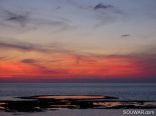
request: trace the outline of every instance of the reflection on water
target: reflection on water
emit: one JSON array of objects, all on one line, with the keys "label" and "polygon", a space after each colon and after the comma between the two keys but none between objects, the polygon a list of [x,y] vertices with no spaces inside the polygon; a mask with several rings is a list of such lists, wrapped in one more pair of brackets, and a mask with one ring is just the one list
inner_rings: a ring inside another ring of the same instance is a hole
[{"label": "reflection on water", "polygon": [[[113,96],[118,98],[121,100],[156,100],[156,84],[147,83],[145,84],[143,83],[139,84],[139,83],[135,84],[131,83],[128,84],[114,83],[67,83],[2,83],[4,84],[0,84],[0,99],[8,99],[12,100],[13,96],[26,96],[47,95],[96,95]],[[25,113],[21,112],[6,112],[0,111],[0,116],[11,116],[15,115],[28,116],[122,116],[123,111],[122,110],[98,109],[64,109],[56,110],[52,109],[54,110],[46,110],[42,112],[29,112]],[[104,104],[100,102],[99,103],[95,103],[95,105],[102,105]],[[110,107],[110,103],[105,103],[104,105],[109,105]],[[1,106],[5,105],[5,104],[1,102]]]},{"label": "reflection on water", "polygon": [[25,96],[44,95],[104,95],[117,97],[124,100],[156,100],[156,84],[154,83],[135,83],[137,84],[129,83],[124,83],[126,84],[120,83],[6,83],[2,84],[1,82],[0,87],[0,97],[5,96],[3,97],[14,96],[21,96],[21,95]]}]

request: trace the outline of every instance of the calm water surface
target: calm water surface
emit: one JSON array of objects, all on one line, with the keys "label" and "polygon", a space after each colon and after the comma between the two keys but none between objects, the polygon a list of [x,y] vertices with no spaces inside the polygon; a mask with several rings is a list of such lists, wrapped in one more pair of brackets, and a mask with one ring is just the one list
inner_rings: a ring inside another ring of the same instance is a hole
[{"label": "calm water surface", "polygon": [[104,95],[117,97],[121,99],[128,100],[156,100],[156,84],[154,83],[134,83],[136,84],[130,83],[1,83],[0,86],[0,97],[17,96],[22,96],[41,95]]},{"label": "calm water surface", "polygon": [[[21,96],[42,95],[104,95],[118,97],[121,99],[128,100],[156,100],[156,84],[152,83],[147,84],[141,83],[134,84],[132,83],[124,83],[126,84],[120,83],[71,83],[1,83],[0,86],[0,99],[15,96]],[[77,109],[73,110],[69,109],[62,109],[58,110],[41,112],[21,113],[23,112],[4,112],[0,111],[0,116],[12,116],[16,115],[25,116],[122,116],[123,114],[123,110],[116,110],[96,109],[82,109],[84,110]],[[156,110],[152,110],[155,112],[156,114]]]}]

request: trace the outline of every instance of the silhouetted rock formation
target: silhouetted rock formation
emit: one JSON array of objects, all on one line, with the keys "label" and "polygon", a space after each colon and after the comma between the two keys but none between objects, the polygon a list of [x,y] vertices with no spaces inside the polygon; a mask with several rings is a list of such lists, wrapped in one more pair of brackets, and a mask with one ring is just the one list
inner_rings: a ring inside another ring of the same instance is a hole
[{"label": "silhouetted rock formation", "polygon": [[19,112],[36,112],[46,110],[58,109],[62,108],[75,109],[149,109],[156,108],[156,101],[120,101],[122,100],[115,98],[117,97],[101,96],[47,96],[43,95],[45,96],[38,96],[22,97],[18,97],[14,100],[1,100],[0,103],[0,110],[10,112],[18,111]]}]

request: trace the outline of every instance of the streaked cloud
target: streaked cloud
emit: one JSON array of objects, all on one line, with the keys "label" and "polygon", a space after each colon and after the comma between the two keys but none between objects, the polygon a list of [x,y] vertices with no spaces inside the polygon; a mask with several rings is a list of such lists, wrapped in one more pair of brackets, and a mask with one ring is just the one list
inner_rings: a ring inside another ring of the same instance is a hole
[{"label": "streaked cloud", "polygon": [[7,60],[9,58],[6,56],[1,56],[0,59],[2,61]]},{"label": "streaked cloud", "polygon": [[112,5],[106,4],[106,5],[102,3],[100,3],[96,5],[93,7],[94,13],[95,11],[96,20],[99,21],[96,25],[96,27],[100,27],[106,24],[110,24],[115,22],[118,21],[119,21],[124,18],[125,13],[118,8]]},{"label": "streaked cloud", "polygon": [[97,4],[94,8],[94,10],[102,9],[115,8],[111,5],[105,5],[101,3]]},{"label": "streaked cloud", "polygon": [[17,29],[21,29],[25,31],[26,30],[28,31],[35,30],[47,27],[50,27],[52,31],[64,31],[69,29],[74,28],[68,19],[63,18],[59,17],[54,17],[52,18],[47,16],[43,17],[40,17],[38,16],[42,14],[37,14],[32,11],[33,10],[29,10],[19,11],[18,9],[18,13],[16,10],[10,11],[12,10],[4,9],[4,8],[0,10],[0,26],[2,26],[4,28]]},{"label": "streaked cloud", "polygon": [[[120,19],[121,20],[124,16],[126,13],[119,8],[115,6],[110,4],[101,3],[100,4],[98,0],[97,3],[91,4],[87,3],[89,4],[83,4],[83,2],[82,1],[74,0],[66,0],[68,3],[77,8],[80,10],[82,10],[86,11],[81,13],[84,14],[86,12],[88,12],[88,13],[93,15],[95,17],[93,17],[89,19],[93,20],[92,24],[89,25],[93,25],[95,27],[100,27],[104,25],[113,23],[119,20],[117,19]],[[87,13],[86,15],[88,15]]]},{"label": "streaked cloud", "polygon": [[63,44],[58,42],[49,43],[41,44],[34,43],[21,41],[13,38],[8,38],[0,37],[0,50],[13,50],[28,52],[36,52],[43,53],[48,55],[49,53],[53,54],[57,53],[61,54],[65,54],[73,56],[74,54],[74,56],[81,55],[82,53],[75,50],[71,48],[67,48],[66,45]]},{"label": "streaked cloud", "polygon": [[128,37],[132,35],[129,34],[125,34],[121,35],[121,37]]},{"label": "streaked cloud", "polygon": [[33,64],[37,62],[36,60],[32,59],[24,59],[20,62],[24,63]]},{"label": "streaked cloud", "polygon": [[14,49],[24,51],[31,51],[42,52],[46,52],[47,50],[38,45],[26,42],[22,42],[18,40],[15,39],[3,38],[1,36],[0,41],[0,49]]},{"label": "streaked cloud", "polygon": [[15,13],[13,12],[8,10],[4,10],[3,13],[7,16],[5,17],[4,17],[6,21],[10,22],[19,23],[20,26],[23,27],[28,23],[29,19],[30,12],[20,13],[21,14]]}]

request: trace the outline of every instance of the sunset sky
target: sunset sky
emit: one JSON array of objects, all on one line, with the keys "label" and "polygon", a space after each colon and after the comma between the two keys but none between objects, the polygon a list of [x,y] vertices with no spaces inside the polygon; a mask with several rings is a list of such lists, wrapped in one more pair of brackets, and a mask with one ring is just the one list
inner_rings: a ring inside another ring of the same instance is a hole
[{"label": "sunset sky", "polygon": [[156,82],[156,0],[0,0],[0,82],[15,82],[19,81],[28,82],[84,82],[112,81],[110,82],[119,81],[127,81]]}]

